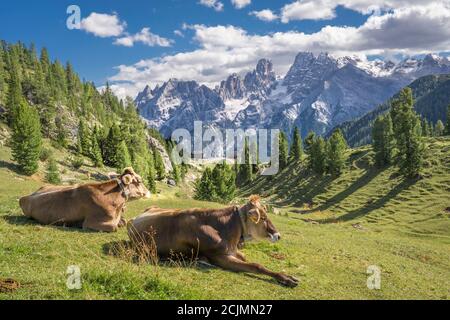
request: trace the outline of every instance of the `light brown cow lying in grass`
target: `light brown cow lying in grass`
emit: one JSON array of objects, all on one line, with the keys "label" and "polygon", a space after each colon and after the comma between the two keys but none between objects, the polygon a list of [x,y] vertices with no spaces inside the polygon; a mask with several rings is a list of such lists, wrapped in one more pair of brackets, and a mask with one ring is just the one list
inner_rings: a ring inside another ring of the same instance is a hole
[{"label": "light brown cow lying in grass", "polygon": [[76,186],[47,186],[43,187],[31,195],[20,198],[20,205],[25,216],[33,218],[39,222],[48,225],[52,224],[72,226],[81,226],[85,229],[107,232],[116,232],[119,226],[124,226],[125,222],[122,217],[123,210],[127,201],[146,197],[150,197],[150,193],[144,184],[141,177],[135,173],[132,168],[128,168],[116,179],[101,183],[95,183]]},{"label": "light brown cow lying in grass", "polygon": [[285,274],[273,272],[258,264],[247,262],[244,256],[238,249],[238,245],[241,239],[252,238],[268,238],[273,241],[278,241],[281,237],[267,215],[266,208],[260,204],[259,196],[252,196],[247,204],[241,207],[232,207],[221,209],[166,210],[157,208],[150,208],[143,214],[128,223],[128,233],[133,245],[137,247],[148,246],[156,249],[158,256],[163,257],[169,257],[173,254],[191,257],[199,257],[206,258],[210,263],[228,270],[239,272],[259,273],[273,277],[282,284],[291,287],[297,286],[298,280]]}]

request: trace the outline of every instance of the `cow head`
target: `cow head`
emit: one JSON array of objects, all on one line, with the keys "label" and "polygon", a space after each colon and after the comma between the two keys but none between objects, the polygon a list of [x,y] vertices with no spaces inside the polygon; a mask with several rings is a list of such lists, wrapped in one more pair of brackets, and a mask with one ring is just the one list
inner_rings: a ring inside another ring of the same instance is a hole
[{"label": "cow head", "polygon": [[248,235],[255,239],[268,238],[274,242],[280,240],[281,236],[279,232],[275,228],[273,224],[269,218],[267,214],[267,207],[261,204],[259,196],[251,196],[248,203],[240,210],[245,213],[247,217],[245,222]]},{"label": "cow head", "polygon": [[126,168],[119,178],[123,186],[123,190],[126,195],[128,199],[133,200],[141,198],[150,198],[150,191],[146,187],[143,182],[142,178],[137,174],[136,174],[132,168]]}]

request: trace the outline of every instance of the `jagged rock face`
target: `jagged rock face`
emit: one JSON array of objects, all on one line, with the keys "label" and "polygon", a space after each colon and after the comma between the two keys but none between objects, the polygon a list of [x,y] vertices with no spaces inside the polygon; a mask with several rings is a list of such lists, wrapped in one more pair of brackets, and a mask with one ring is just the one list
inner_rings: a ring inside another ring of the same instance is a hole
[{"label": "jagged rock face", "polygon": [[240,77],[236,74],[232,74],[234,75],[229,76],[227,80],[226,81],[222,81],[220,86],[219,93],[219,94],[223,101],[233,99],[242,99],[246,93],[246,89],[243,82]]},{"label": "jagged rock face", "polygon": [[306,52],[300,52],[297,56],[292,66],[284,78],[278,81],[274,72],[272,63],[265,59],[260,60],[254,70],[248,73],[242,78],[236,74],[231,75],[216,88],[212,90],[193,81],[183,81],[171,80],[153,90],[147,87],[138,95],[136,102],[142,116],[153,126],[159,129],[164,135],[169,136],[174,129],[181,128],[193,130],[193,121],[202,120],[206,125],[221,128],[277,128],[289,133],[295,125],[300,127],[303,135],[312,130],[320,134],[324,134],[336,126],[346,121],[357,118],[369,112],[393,95],[400,89],[423,75],[450,73],[450,60],[434,55],[428,55],[421,59],[408,59],[398,63],[387,61],[369,61],[356,57],[344,57],[336,58],[326,53],[316,55]]}]

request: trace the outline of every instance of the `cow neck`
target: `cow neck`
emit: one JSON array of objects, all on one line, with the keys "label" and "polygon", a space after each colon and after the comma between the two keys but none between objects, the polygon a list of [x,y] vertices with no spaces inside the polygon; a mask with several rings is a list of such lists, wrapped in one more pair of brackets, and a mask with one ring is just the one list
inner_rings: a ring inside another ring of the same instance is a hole
[{"label": "cow neck", "polygon": [[247,224],[248,217],[247,213],[240,208],[236,206],[235,208],[235,212],[237,212],[239,216],[242,232],[241,238],[245,241],[251,238],[250,234],[248,233]]},{"label": "cow neck", "polygon": [[115,179],[118,184],[119,187],[121,191],[121,194],[125,199],[127,202],[129,198],[129,193],[127,189],[125,187],[124,183],[119,179]]}]

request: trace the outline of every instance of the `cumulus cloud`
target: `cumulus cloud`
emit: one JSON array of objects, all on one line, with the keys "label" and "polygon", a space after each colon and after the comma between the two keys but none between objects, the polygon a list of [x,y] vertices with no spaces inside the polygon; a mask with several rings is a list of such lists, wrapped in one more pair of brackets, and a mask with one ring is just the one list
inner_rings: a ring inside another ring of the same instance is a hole
[{"label": "cumulus cloud", "polygon": [[221,1],[217,0],[200,0],[199,3],[200,4],[207,7],[212,8],[216,11],[223,11],[224,5]]},{"label": "cumulus cloud", "polygon": [[264,21],[269,22],[276,20],[279,18],[272,10],[268,9],[263,9],[265,10],[257,11],[253,11],[249,13],[249,14],[254,16],[260,20]]},{"label": "cumulus cloud", "polygon": [[137,41],[143,44],[151,47],[158,46],[163,47],[167,47],[171,46],[173,41],[152,33],[149,28],[143,28],[140,32],[133,35],[127,35],[123,37],[119,38],[114,41],[114,44],[128,47],[132,47]]},{"label": "cumulus cloud", "polygon": [[309,51],[316,53],[327,51],[336,56],[357,54],[362,55],[381,55],[386,56],[396,54],[412,55],[433,52],[450,51],[450,5],[442,2],[433,2],[425,5],[406,6],[370,16],[364,24],[358,27],[338,26],[327,26],[315,33],[309,34],[297,31],[278,32],[264,35],[252,34],[241,28],[233,26],[208,26],[202,25],[184,26],[194,31],[194,41],[198,46],[197,50],[140,61],[132,65],[124,65],[117,67],[118,73],[109,79],[113,82],[131,93],[148,85],[162,84],[170,78],[177,78],[185,80],[194,80],[212,87],[232,73],[242,74],[253,69],[260,58],[269,58],[274,62],[275,70],[279,75],[286,74],[298,51]]},{"label": "cumulus cloud", "polygon": [[362,14],[368,15],[368,14],[385,12],[389,10],[406,7],[412,5],[426,4],[432,2],[438,3],[441,2],[448,2],[448,0],[426,1],[428,0],[297,0],[284,6],[281,10],[281,18],[282,22],[287,23],[293,20],[329,20],[336,17],[336,7],[341,6],[356,11]]},{"label": "cumulus cloud", "polygon": [[126,27],[126,23],[120,21],[119,17],[115,14],[110,15],[106,14],[97,13],[93,12],[86,18],[82,19],[80,26],[81,29],[96,36],[105,38],[106,37],[111,37],[120,36],[124,31]]},{"label": "cumulus cloud", "polygon": [[235,8],[240,9],[241,9],[251,4],[251,0],[231,0],[232,3]]}]

